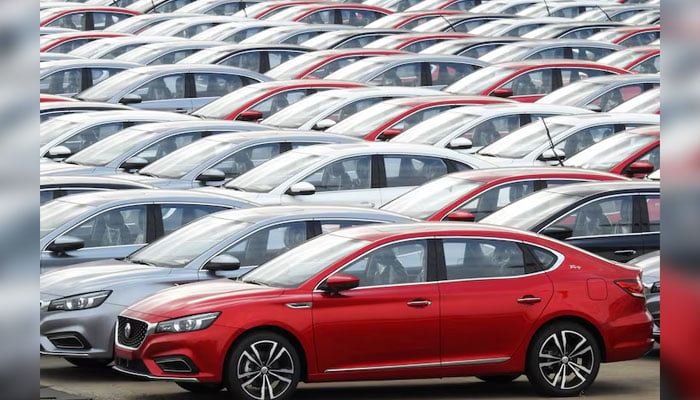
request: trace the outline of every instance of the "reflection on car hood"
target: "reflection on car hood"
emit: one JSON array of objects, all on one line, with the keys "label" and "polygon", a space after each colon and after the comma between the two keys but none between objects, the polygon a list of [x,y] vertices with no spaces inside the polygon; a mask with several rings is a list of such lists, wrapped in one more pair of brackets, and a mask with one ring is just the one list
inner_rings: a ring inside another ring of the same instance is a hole
[{"label": "reflection on car hood", "polygon": [[230,197],[262,205],[280,205],[279,196],[266,193],[247,192],[219,187],[202,187],[194,189],[195,191],[214,194],[221,196]]},{"label": "reflection on car hood", "polygon": [[191,183],[183,180],[165,178],[153,177],[145,175],[141,175],[136,173],[118,173],[109,175],[110,177],[115,178],[152,185],[153,186],[161,188],[174,189],[187,189],[191,187]]},{"label": "reflection on car hood", "polygon": [[45,162],[40,164],[40,175],[69,175],[82,174],[90,171],[95,168],[91,166],[85,166],[73,164],[64,163],[56,162]]}]

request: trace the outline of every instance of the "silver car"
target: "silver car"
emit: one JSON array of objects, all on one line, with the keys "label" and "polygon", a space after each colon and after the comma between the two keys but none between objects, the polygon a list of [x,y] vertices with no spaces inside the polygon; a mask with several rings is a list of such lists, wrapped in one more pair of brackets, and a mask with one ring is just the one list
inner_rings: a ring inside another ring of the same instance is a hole
[{"label": "silver car", "polygon": [[252,207],[251,203],[226,197],[187,191],[181,191],[142,189],[118,190],[78,194],[67,196],[48,202],[41,206],[40,227],[40,261],[41,273],[81,262],[124,257],[162,236],[175,230],[201,216],[227,209]]},{"label": "silver car", "polygon": [[174,13],[195,13],[213,15],[224,15],[229,16],[252,5],[256,4],[262,0],[198,0],[183,7],[175,11]]},{"label": "silver car", "polygon": [[207,40],[222,41],[233,44],[238,43],[250,37],[267,29],[283,26],[298,25],[298,23],[285,21],[268,21],[254,20],[251,22],[241,22],[225,23],[212,28],[198,34],[192,37],[193,40]]},{"label": "silver car", "polygon": [[384,211],[341,207],[307,206],[283,206],[219,212],[202,218],[186,226],[121,260],[107,260],[84,264],[43,275],[40,284],[41,292],[40,337],[42,354],[64,357],[70,362],[80,366],[106,365],[112,361],[116,316],[129,305],[162,289],[186,283],[225,277],[235,277],[295,247],[310,238],[345,227],[376,223],[410,222],[412,219]]},{"label": "silver car", "polygon": [[188,57],[180,61],[181,64],[212,64],[229,66],[243,68],[257,72],[266,73],[271,69],[296,57],[309,52],[311,49],[297,45],[281,44],[273,44],[269,45],[265,44],[256,45],[230,44],[232,45],[218,46],[203,50]]},{"label": "silver car", "polygon": [[136,62],[145,65],[154,65],[173,64],[201,50],[225,44],[224,42],[211,41],[177,40],[183,38],[173,38],[176,39],[170,42],[155,43],[144,45],[129,51],[115,58],[124,61]]},{"label": "silver car", "polygon": [[317,145],[290,151],[230,181],[222,188],[194,189],[198,191],[228,195],[258,203],[272,205],[302,203],[313,203],[338,204],[369,207],[378,207],[417,186],[448,173],[470,169],[494,167],[489,161],[446,149],[423,145],[397,144],[364,141],[351,144]]},{"label": "silver car", "polygon": [[155,189],[155,187],[143,183],[108,177],[72,176],[42,176],[40,179],[40,205],[52,200],[69,195],[89,192],[122,189]]},{"label": "silver car", "polygon": [[159,111],[129,110],[106,111],[78,113],[57,117],[45,122],[40,125],[40,156],[55,159],[63,159],[84,149],[130,126],[146,123],[172,121],[197,120],[191,116]]},{"label": "silver car", "polygon": [[239,68],[215,65],[176,64],[135,68],[125,72],[115,79],[108,79],[77,95],[76,98],[83,100],[128,104],[140,109],[163,110],[185,113],[190,112],[205,105],[218,98],[247,85],[271,80],[266,76],[252,71]]},{"label": "silver car", "polygon": [[273,44],[279,44],[283,43],[288,44],[300,44],[325,32],[351,29],[356,27],[347,25],[329,24],[306,24],[298,23],[294,25],[275,27],[267,29],[257,34],[251,36],[239,43],[244,44],[258,44],[262,43]]},{"label": "silver car", "polygon": [[40,63],[40,93],[53,94],[67,96],[72,96],[97,84],[125,70],[142,66],[136,63],[110,60],[99,60],[79,59],[75,60],[49,61]]},{"label": "silver car", "polygon": [[603,57],[623,49],[620,45],[606,42],[572,39],[553,39],[551,40],[539,40],[535,41],[531,40],[518,42],[505,45],[484,55],[479,59],[492,63],[497,63],[535,59],[577,59],[593,61],[597,61]]},{"label": "silver car", "polygon": [[138,34],[151,27],[165,21],[177,18],[185,18],[195,16],[199,16],[199,14],[190,14],[158,13],[156,14],[148,14],[138,15],[119,22],[105,29],[106,32],[115,32],[131,34]]},{"label": "silver car", "polygon": [[75,101],[57,101],[53,102],[44,102],[40,103],[40,123],[60,116],[71,114],[98,111],[131,110],[136,110],[130,107],[120,104],[115,104],[99,102]]},{"label": "silver car", "polygon": [[143,124],[125,129],[84,149],[61,162],[41,163],[40,175],[103,175],[112,174],[122,171],[136,171],[175,151],[204,137],[232,132],[262,130],[266,128],[254,123],[209,120],[205,121],[198,120],[185,123],[181,121]]},{"label": "silver car", "polygon": [[198,17],[191,17],[169,20],[153,26],[143,31],[140,35],[171,36],[176,37],[191,38],[195,35],[203,32],[211,28],[224,23],[235,22],[245,22],[249,19],[230,16],[200,16]]},{"label": "silver car", "polygon": [[184,147],[142,169],[136,174],[124,174],[114,175],[130,180],[137,181],[164,188],[186,189],[207,186],[219,186],[231,179],[237,177],[271,159],[290,150],[316,144],[345,143],[356,142],[356,139],[338,135],[298,131],[279,131],[265,130],[256,132],[241,132],[211,136]]},{"label": "silver car", "polygon": [[125,53],[141,46],[156,43],[172,42],[179,40],[184,40],[183,38],[154,36],[150,36],[136,35],[138,36],[115,37],[100,39],[87,43],[70,52],[69,55],[73,55],[93,59],[113,59]]}]

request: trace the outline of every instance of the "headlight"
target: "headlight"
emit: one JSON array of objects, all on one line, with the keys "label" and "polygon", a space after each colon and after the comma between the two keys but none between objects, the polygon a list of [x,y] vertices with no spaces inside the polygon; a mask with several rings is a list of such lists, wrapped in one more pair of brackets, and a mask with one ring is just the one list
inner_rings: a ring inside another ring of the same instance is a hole
[{"label": "headlight", "polygon": [[82,310],[97,307],[103,303],[111,293],[110,289],[105,291],[93,292],[61,298],[51,301],[48,307],[48,311],[67,311]]},{"label": "headlight", "polygon": [[174,333],[189,332],[206,329],[213,324],[220,314],[220,312],[210,312],[212,313],[207,313],[188,316],[169,320],[158,323],[156,329],[155,333]]}]

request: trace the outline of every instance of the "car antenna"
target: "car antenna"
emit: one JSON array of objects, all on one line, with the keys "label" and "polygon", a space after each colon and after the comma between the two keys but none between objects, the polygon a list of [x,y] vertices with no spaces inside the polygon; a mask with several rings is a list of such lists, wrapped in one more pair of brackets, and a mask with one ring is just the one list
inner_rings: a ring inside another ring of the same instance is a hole
[{"label": "car antenna", "polygon": [[554,145],[551,135],[550,131],[544,119],[545,118],[539,117],[540,120],[543,124],[549,141],[550,147],[554,154],[557,158],[560,165],[560,166],[565,167],[561,158],[557,156],[557,152]]},{"label": "car antenna", "polygon": [[448,23],[449,27],[455,32],[457,32],[456,28],[454,26],[443,14],[439,14],[439,15],[444,21]]},{"label": "car antenna", "polygon": [[551,14],[550,8],[547,2],[547,0],[543,0],[547,12],[549,17],[553,16]]},{"label": "car antenna", "polygon": [[597,5],[596,4],[596,8],[598,8],[601,12],[605,13],[604,14],[610,22],[614,22],[609,15],[601,6]]}]

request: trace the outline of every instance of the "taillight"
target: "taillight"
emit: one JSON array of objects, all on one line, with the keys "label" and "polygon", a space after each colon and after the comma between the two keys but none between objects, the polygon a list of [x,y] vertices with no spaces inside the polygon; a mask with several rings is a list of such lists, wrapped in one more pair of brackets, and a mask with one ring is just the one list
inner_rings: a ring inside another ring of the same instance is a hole
[{"label": "taillight", "polygon": [[642,284],[640,279],[629,279],[627,280],[619,280],[615,281],[616,286],[617,285],[626,292],[632,296],[644,298],[645,297],[644,292],[644,288]]}]

